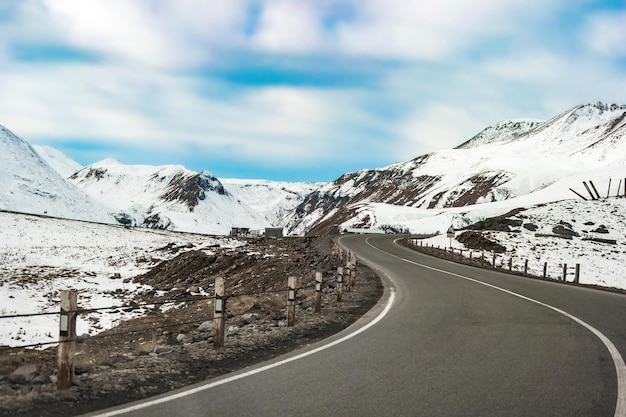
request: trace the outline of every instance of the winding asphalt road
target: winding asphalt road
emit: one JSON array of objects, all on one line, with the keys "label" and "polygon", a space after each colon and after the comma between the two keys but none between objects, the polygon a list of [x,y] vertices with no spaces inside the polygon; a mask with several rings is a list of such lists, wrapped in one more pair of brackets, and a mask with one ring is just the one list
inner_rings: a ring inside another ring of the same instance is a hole
[{"label": "winding asphalt road", "polygon": [[179,391],[145,401],[93,414],[103,416],[445,416],[626,416],[626,371],[622,357],[626,357],[626,295],[513,276],[456,264],[417,253],[397,245],[390,236],[349,236],[340,238],[341,244],[358,254],[360,260],[379,272],[385,282],[385,294],[378,305],[349,329],[324,341],[268,362]]}]

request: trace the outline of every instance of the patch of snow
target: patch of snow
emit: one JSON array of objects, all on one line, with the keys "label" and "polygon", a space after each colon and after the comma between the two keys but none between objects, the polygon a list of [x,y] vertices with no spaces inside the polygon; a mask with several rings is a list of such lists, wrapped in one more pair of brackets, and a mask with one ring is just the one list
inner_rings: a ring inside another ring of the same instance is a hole
[{"label": "patch of snow", "polygon": [[[59,311],[59,290],[75,289],[79,291],[79,308],[97,308],[127,304],[136,294],[151,288],[133,283],[132,277],[146,272],[157,263],[175,256],[168,251],[157,250],[173,243],[188,250],[197,249],[209,252],[212,245],[218,244],[224,247],[234,247],[242,244],[235,240],[224,238],[218,239],[200,235],[128,228],[0,212],[0,316],[19,314]],[[0,318],[0,345],[14,346],[57,341],[58,335],[58,314],[33,317],[6,319]],[[117,312],[105,312],[79,316],[77,326],[78,334],[93,334],[113,326],[121,320],[142,312],[138,310],[133,313]]]}]

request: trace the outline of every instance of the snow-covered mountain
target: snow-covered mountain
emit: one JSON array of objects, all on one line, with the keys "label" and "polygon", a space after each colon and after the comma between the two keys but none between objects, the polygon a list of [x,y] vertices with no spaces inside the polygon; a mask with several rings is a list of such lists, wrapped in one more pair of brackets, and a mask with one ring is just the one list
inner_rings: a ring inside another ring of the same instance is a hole
[{"label": "snow-covered mountain", "polygon": [[469,140],[458,146],[454,149],[469,149],[491,143],[503,141],[507,141],[514,137],[521,135],[539,126],[543,121],[532,119],[517,119],[500,122],[492,126],[488,127]]},{"label": "snow-covered mountain", "polygon": [[92,200],[81,190],[69,183],[54,169],[44,160],[34,148],[7,129],[0,125],[0,209],[47,215],[67,218],[110,223],[114,221],[105,208]]},{"label": "snow-covered mountain", "polygon": [[287,182],[263,180],[237,179],[220,179],[226,190],[237,199],[247,206],[263,216],[274,226],[282,226],[285,218],[312,192],[326,183],[304,182]]},{"label": "snow-covered mountain", "polygon": [[[592,179],[599,184],[623,177],[626,158],[626,106],[595,103],[576,107],[546,122],[522,119],[502,122],[486,129],[457,148],[430,154],[382,168],[348,173],[330,184],[273,182],[257,180],[219,180],[208,172],[193,172],[181,166],[129,166],[109,159],[81,169],[80,165],[51,148],[39,147],[37,151],[3,127],[0,131],[0,180],[0,209],[49,214],[55,216],[213,234],[227,234],[233,226],[253,229],[286,224],[290,234],[322,233],[334,225],[353,226],[381,226],[387,224],[424,225],[424,220],[445,209],[460,208],[456,213],[499,213],[513,204],[534,204],[577,197],[568,189],[580,187],[582,181]],[[63,179],[71,173],[69,182]]]},{"label": "snow-covered mountain", "polygon": [[48,146],[33,144],[32,146],[39,155],[54,169],[65,178],[67,178],[76,172],[83,168],[83,166],[66,155],[58,149]]},{"label": "snow-covered mountain", "polygon": [[[294,212],[288,222],[289,231],[296,234],[309,233],[314,234],[326,232],[334,225],[369,227],[381,226],[392,220],[405,225],[410,219],[429,218],[441,209],[461,207],[458,213],[489,208],[494,215],[501,214],[513,204],[534,204],[576,197],[568,188],[580,188],[583,180],[594,180],[605,185],[609,178],[623,178],[626,172],[626,106],[597,103],[578,106],[563,113],[544,123],[529,127],[533,122],[504,122],[484,131],[499,134],[479,135],[458,148],[424,155],[407,162],[399,163],[382,168],[349,173],[310,194]],[[505,201],[501,204],[484,204]]]},{"label": "snow-covered mountain", "polygon": [[83,168],[71,176],[70,181],[96,200],[107,206],[115,214],[115,218],[122,224],[146,227],[211,234],[228,234],[232,227],[248,227],[252,229],[261,229],[271,225],[263,216],[243,204],[225,190],[221,182],[208,171],[197,173],[179,165],[152,166],[148,165],[126,165],[112,159],[108,159]]}]

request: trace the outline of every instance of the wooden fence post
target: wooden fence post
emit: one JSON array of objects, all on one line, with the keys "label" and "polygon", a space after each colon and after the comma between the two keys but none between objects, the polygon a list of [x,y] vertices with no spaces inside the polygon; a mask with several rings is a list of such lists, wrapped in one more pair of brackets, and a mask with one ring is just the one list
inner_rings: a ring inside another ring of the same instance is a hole
[{"label": "wooden fence post", "polygon": [[562,280],[562,281],[566,282],[567,280],[567,264],[564,263],[563,265]]},{"label": "wooden fence post", "polygon": [[509,258],[508,265],[509,272],[513,271],[512,270],[512,258],[513,257]]},{"label": "wooden fence post", "polygon": [[352,267],[352,263],[348,262],[345,268],[344,273],[344,283],[346,292],[351,292],[351,281]]},{"label": "wooden fence post", "polygon": [[316,272],[315,275],[316,284],[315,285],[315,293],[314,312],[316,313],[320,313],[321,311],[321,301],[322,279],[322,273],[320,272]]},{"label": "wooden fence post", "polygon": [[288,286],[287,309],[287,327],[292,327],[295,323],[295,315],[296,293],[296,277],[290,276],[288,279]]},{"label": "wooden fence post", "polygon": [[494,250],[493,255],[492,266],[495,270],[496,266],[496,254]]},{"label": "wooden fence post", "polygon": [[225,301],[225,290],[224,279],[221,277],[215,278],[214,317],[214,339],[213,346],[215,350],[223,347],[225,330],[224,325]]},{"label": "wooden fence post", "polygon": [[358,259],[356,255],[354,255],[353,258],[352,268],[351,275],[351,285],[353,288],[356,284],[356,280],[357,270]]},{"label": "wooden fence post", "polygon": [[576,264],[575,275],[574,282],[577,283],[579,283],[580,273],[580,264],[578,263]]},{"label": "wooden fence post", "polygon": [[58,360],[57,389],[61,390],[68,389],[72,384],[74,373],[74,357],[76,350],[76,323],[78,306],[77,299],[77,290],[62,290],[60,293],[61,302],[59,342],[58,349]]},{"label": "wooden fence post", "polygon": [[337,270],[337,279],[336,286],[337,298],[337,302],[341,302],[342,300],[343,284],[343,273],[344,275],[343,267],[338,267]]},{"label": "wooden fence post", "polygon": [[525,259],[524,270],[524,276],[527,276],[528,274],[528,261],[529,263],[528,259]]},{"label": "wooden fence post", "polygon": [[544,262],[543,271],[543,278],[546,279],[547,277],[547,269],[548,263],[546,262]]}]

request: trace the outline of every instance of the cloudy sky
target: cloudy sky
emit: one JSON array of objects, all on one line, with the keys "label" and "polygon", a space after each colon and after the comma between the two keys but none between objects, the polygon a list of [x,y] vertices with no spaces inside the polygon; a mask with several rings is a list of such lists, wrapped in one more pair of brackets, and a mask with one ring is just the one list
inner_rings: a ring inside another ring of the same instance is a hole
[{"label": "cloudy sky", "polygon": [[514,118],[548,119],[574,106],[590,102],[626,103],[626,1],[590,0],[229,0],[11,0],[0,2],[0,123],[30,143],[54,146],[84,165],[112,156],[127,164],[181,164],[195,170],[209,170],[219,177],[258,178],[294,181],[331,181],[346,172],[408,160],[427,152],[455,147],[494,122]]}]

